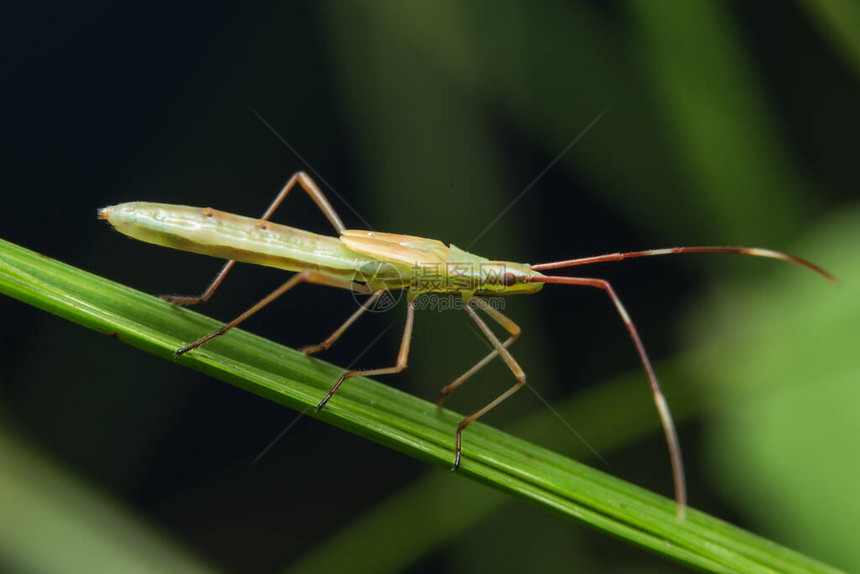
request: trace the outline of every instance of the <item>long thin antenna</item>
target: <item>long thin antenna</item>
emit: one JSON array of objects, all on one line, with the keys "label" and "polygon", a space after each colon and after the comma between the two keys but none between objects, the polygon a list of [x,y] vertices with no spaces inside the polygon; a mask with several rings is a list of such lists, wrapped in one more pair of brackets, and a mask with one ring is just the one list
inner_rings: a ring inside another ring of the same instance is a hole
[{"label": "long thin antenna", "polygon": [[747,255],[777,259],[800,265],[813,271],[833,282],[839,283],[835,276],[818,266],[804,259],[772,250],[757,248],[729,247],[718,247],[707,246],[703,247],[678,247],[621,253],[621,252],[589,257],[531,265],[531,269],[538,271],[563,268],[596,263],[619,261],[624,259],[648,256],[677,254],[684,253],[727,253]]}]

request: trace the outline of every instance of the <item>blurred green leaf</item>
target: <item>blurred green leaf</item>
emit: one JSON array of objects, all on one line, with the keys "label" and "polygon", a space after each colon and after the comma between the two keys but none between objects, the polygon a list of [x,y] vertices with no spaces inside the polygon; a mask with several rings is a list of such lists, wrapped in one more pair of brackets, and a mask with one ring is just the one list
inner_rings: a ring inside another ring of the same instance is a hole
[{"label": "blurred green leaf", "polygon": [[728,5],[714,0],[655,2],[633,0],[628,3],[638,25],[641,63],[652,78],[662,113],[674,137],[674,148],[686,177],[687,191],[711,216],[719,241],[767,242],[784,239],[794,232],[809,202],[802,187],[804,177],[793,164],[777,119],[773,115],[742,44]]},{"label": "blurred green leaf", "polygon": [[[644,102],[640,77],[626,51],[622,35],[586,3],[548,4],[544,3],[479,1],[466,4],[449,0],[416,4],[364,0],[348,4],[330,4],[326,12],[332,22],[331,35],[346,102],[354,111],[354,132],[364,139],[366,130],[373,135],[378,121],[389,121],[387,108],[376,115],[366,113],[375,103],[398,99],[400,107],[425,98],[423,82],[414,85],[404,80],[410,75],[439,70],[434,78],[439,94],[435,102],[440,110],[456,112],[464,103],[450,100],[452,94],[459,94],[477,108],[470,121],[479,116],[489,122],[482,132],[504,126],[534,139],[544,153],[533,175],[497,188],[513,198],[609,106],[611,111],[576,145],[562,157],[557,169],[574,170],[601,192],[595,198],[622,210],[634,224],[663,232],[660,215],[672,217],[680,227],[697,228],[696,216],[709,216],[693,202],[685,202],[678,178],[664,176],[676,170],[675,159],[665,146],[654,143],[663,139],[662,119]],[[390,134],[367,152],[392,154],[394,150],[413,150],[425,132],[401,130]],[[381,82],[379,60],[405,59],[406,69],[389,70],[387,81]],[[488,222],[495,214],[486,214],[478,201],[481,211],[473,213],[473,221]],[[453,137],[469,133],[467,126],[452,126],[448,131]],[[410,171],[408,179],[422,178],[421,169]],[[559,59],[559,54],[577,54],[576,58]],[[660,202],[660,197],[673,197],[673,202]]]},{"label": "blurred green leaf", "polygon": [[855,74],[860,78],[860,3],[853,0],[804,0],[799,3],[805,7],[815,23],[819,26],[823,37],[833,45],[853,69]]},{"label": "blurred green leaf", "polygon": [[130,511],[84,484],[79,480],[26,447],[0,427],[0,498],[4,507],[0,518],[0,568],[7,572],[86,574],[94,572],[141,573],[203,573],[215,571]]},{"label": "blurred green leaf", "polygon": [[779,269],[768,281],[752,284],[738,281],[715,292],[707,311],[697,313],[692,323],[697,338],[707,341],[708,352],[700,363],[708,401],[721,405],[720,416],[712,421],[709,431],[711,444],[707,452],[716,453],[710,465],[715,487],[737,502],[746,516],[788,543],[814,555],[830,557],[848,571],[860,571],[856,526],[860,511],[860,499],[856,494],[860,471],[860,417],[856,416],[860,398],[860,358],[857,327],[860,322],[860,258],[856,257],[860,238],[860,209],[856,206],[830,218],[794,249],[831,270],[841,281],[832,287],[812,276]]},{"label": "blurred green leaf", "polygon": [[[727,7],[719,2],[628,2],[634,29],[619,29],[597,10],[584,3],[555,4],[474,2],[467,5],[448,1],[419,4],[365,1],[330,7],[332,35],[348,101],[354,109],[356,133],[375,132],[380,118],[388,122],[388,104],[400,109],[428,94],[405,79],[427,68],[413,65],[416,60],[439,71],[437,105],[446,110],[444,99],[455,89],[485,106],[502,112],[543,147],[547,165],[607,106],[611,111],[588,135],[587,141],[570,149],[559,164],[591,182],[600,199],[626,215],[634,225],[666,235],[666,221],[672,221],[672,237],[699,232],[713,242],[767,243],[788,238],[816,203],[816,196],[807,189],[807,175],[798,169],[779,120],[768,101]],[[361,146],[375,154],[414,149],[425,132],[400,130],[389,134],[374,147]],[[366,74],[393,58],[406,62],[383,79]],[[367,113],[374,101],[389,102],[378,115]],[[577,54],[576,58],[560,61],[557,54]],[[488,26],[495,33],[468,33]],[[529,65],[522,61],[522,53],[529,53]]]}]

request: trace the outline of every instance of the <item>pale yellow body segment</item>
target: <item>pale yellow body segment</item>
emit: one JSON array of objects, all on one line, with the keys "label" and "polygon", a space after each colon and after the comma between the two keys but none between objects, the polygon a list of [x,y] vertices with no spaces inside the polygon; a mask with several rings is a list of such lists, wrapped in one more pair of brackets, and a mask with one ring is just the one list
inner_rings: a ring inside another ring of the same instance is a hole
[{"label": "pale yellow body segment", "polygon": [[[339,237],[331,237],[292,227],[212,209],[146,202],[130,202],[104,208],[99,211],[99,217],[106,220],[121,233],[142,241],[185,251],[292,271],[314,271],[336,279],[366,284],[370,289],[410,289],[416,292],[465,292],[469,296],[474,293],[494,291],[499,277],[506,272],[534,276],[541,275],[520,264],[491,261],[435,240],[413,236],[361,230],[343,230]],[[506,290],[534,292],[541,288],[542,283],[521,283],[519,288]],[[441,282],[429,281],[434,273],[438,273]]]},{"label": "pale yellow body segment", "polygon": [[340,239],[270,222],[206,208],[144,202],[129,202],[101,209],[99,215],[121,233],[146,242],[190,252],[293,271],[313,270],[335,278],[352,280],[357,269],[372,269],[394,278],[400,275],[408,275],[408,269],[375,259],[347,247]]}]

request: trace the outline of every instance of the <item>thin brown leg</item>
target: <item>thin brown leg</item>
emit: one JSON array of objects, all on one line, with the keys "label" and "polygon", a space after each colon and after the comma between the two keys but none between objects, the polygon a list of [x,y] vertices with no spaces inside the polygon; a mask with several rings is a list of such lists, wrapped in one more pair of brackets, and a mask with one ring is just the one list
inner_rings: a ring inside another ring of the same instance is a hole
[{"label": "thin brown leg", "polygon": [[677,505],[677,515],[679,520],[683,520],[686,510],[686,489],[683,463],[679,441],[671,413],[643,344],[636,328],[632,320],[609,282],[604,279],[555,276],[541,276],[539,282],[595,287],[605,291],[610,298],[623,321],[636,348],[649,380],[653,396],[664,431],[670,455],[673,472]]},{"label": "thin brown leg", "polygon": [[375,293],[351,316],[336,330],[327,338],[322,342],[316,345],[312,345],[301,348],[300,352],[309,355],[322,351],[327,350],[361,315],[374,305],[374,304],[386,291],[380,290]]},{"label": "thin brown leg", "polygon": [[171,303],[182,306],[190,306],[205,302],[211,297],[235,263],[235,260],[228,260],[205,290],[199,296],[181,295],[159,295],[160,298]]},{"label": "thin brown leg", "polygon": [[[510,336],[502,345],[507,348],[520,337],[521,331],[520,327],[512,320],[488,304],[484,300],[474,296],[472,299],[478,303],[478,307],[484,311],[508,332]],[[451,383],[441,389],[438,397],[436,401],[436,406],[441,406],[447,396],[455,390],[463,383],[500,354],[497,350],[493,350],[472,367]]]},{"label": "thin brown leg", "polygon": [[217,330],[180,349],[175,351],[175,355],[179,356],[199,347],[212,339],[224,334],[288,291],[301,282],[305,282],[338,287],[360,292],[367,292],[366,286],[359,284],[332,278],[313,271],[303,271],[295,275],[256,304],[234,319]]},{"label": "thin brown leg", "polygon": [[491,410],[521,388],[526,383],[526,374],[504,345],[486,324],[468,304],[465,310],[477,324],[515,376],[517,381],[514,385],[484,407],[461,421],[458,425],[456,433],[455,455],[454,464],[452,470],[456,470],[460,467],[462,439],[462,431],[470,424]]},{"label": "thin brown leg", "polygon": [[[298,183],[308,194],[339,233],[345,228],[335,211],[313,180],[305,172],[297,172],[288,181],[265,212],[259,221],[267,221],[284,200],[291,189]],[[226,263],[203,293],[198,296],[168,295],[160,295],[162,299],[175,304],[186,306],[198,304],[207,301],[213,294],[233,266],[235,261],[231,260]]]},{"label": "thin brown leg", "polygon": [[357,371],[349,371],[343,374],[317,406],[317,410],[321,410],[338,390],[345,380],[359,376],[372,376],[397,373],[406,368],[413,328],[415,307],[413,298],[408,298],[407,303],[407,315],[400,348],[395,366],[390,367]]}]

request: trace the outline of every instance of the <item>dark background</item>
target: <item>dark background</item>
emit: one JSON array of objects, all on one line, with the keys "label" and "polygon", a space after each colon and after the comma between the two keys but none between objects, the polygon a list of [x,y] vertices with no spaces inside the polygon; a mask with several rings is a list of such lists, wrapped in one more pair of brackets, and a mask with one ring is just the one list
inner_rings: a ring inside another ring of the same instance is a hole
[{"label": "dark background", "polygon": [[[804,252],[804,237],[855,202],[860,145],[858,21],[829,15],[818,3],[632,3],[328,2],[121,5],[61,2],[6,7],[0,35],[3,95],[2,160],[4,180],[0,237],[148,293],[198,293],[219,268],[219,262],[126,240],[95,219],[96,208],[134,199],[206,206],[253,216],[261,213],[293,171],[305,170],[315,177],[348,227],[375,229],[434,237],[488,257],[533,263],[608,252],[678,245],[738,244]],[[9,445],[55,465],[43,472],[75,477],[176,547],[223,572],[273,572],[285,568],[422,475],[439,471],[306,416],[255,465],[249,464],[297,413],[5,298],[0,300],[0,414]],[[640,367],[623,327],[603,294],[552,286],[536,297],[510,299],[506,310],[525,330],[514,350],[540,393],[551,402]],[[414,571],[573,567],[616,571],[666,569],[664,561],[519,502],[511,502],[474,527],[405,562]],[[748,258],[692,256],[602,266],[588,272],[610,278],[633,315],[656,365],[684,354],[718,330],[707,299],[732,281],[766,281],[775,263]],[[469,331],[465,315],[427,312],[417,315],[410,369],[384,381],[428,399],[486,351]],[[709,423],[702,419],[681,428],[694,505],[847,569],[851,550],[803,544],[804,535],[780,530],[719,488],[707,462]],[[248,322],[246,328],[292,346],[316,343],[355,308],[349,293],[304,286]],[[396,325],[357,364],[370,367],[394,363],[404,309],[367,317],[323,358],[347,366],[390,322]],[[660,434],[606,454],[611,473],[670,496],[671,473]],[[226,321],[283,281],[277,270],[238,267],[203,312]],[[494,365],[449,405],[464,412],[486,403],[511,382],[502,365]],[[280,222],[330,234],[328,223],[299,192],[274,217]],[[497,427],[545,407],[525,391],[485,419]],[[11,570],[26,566],[28,553],[7,541],[0,556]],[[733,356],[719,355],[726,372],[708,372],[718,380],[732,380]],[[843,245],[830,261],[856,260],[857,244]],[[62,555],[63,541],[45,541],[41,552]],[[758,283],[755,292],[769,292],[776,283]],[[641,401],[650,401],[643,373]],[[822,298],[829,286],[813,283]],[[41,571],[34,549],[32,571]]]}]

